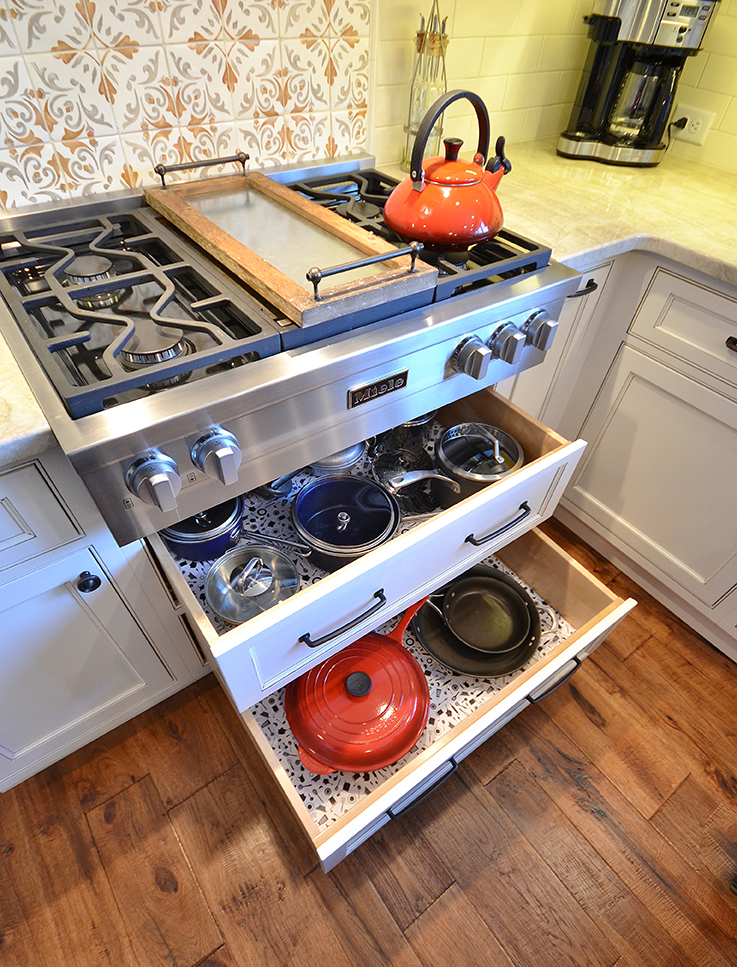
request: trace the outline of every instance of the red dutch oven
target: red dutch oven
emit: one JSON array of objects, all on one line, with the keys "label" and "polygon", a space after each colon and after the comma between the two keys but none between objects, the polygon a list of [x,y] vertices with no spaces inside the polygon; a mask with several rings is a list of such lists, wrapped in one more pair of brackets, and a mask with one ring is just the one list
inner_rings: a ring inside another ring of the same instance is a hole
[{"label": "red dutch oven", "polygon": [[[494,237],[503,225],[503,213],[495,190],[504,174],[512,169],[504,154],[504,137],[496,141],[496,156],[487,162],[490,136],[490,125],[486,106],[479,96],[469,91],[454,90],[441,97],[432,105],[418,129],[410,164],[410,176],[396,186],[385,203],[384,216],[387,225],[405,239],[422,242],[426,249],[445,252],[464,251],[471,245]],[[479,125],[478,149],[471,162],[457,158],[462,142],[456,138],[444,138],[446,157],[435,157],[421,164],[427,141],[438,118],[449,105],[459,99],[468,99],[475,108]]]},{"label": "red dutch oven", "polygon": [[317,774],[328,774],[336,771],[355,772],[373,771],[398,761],[414,746],[425,727],[429,712],[429,688],[421,666],[402,644],[403,635],[411,618],[425,602],[426,598],[409,607],[390,634],[370,633],[333,655],[287,686],[285,694],[285,709],[289,725],[298,744],[299,757],[308,770]]}]

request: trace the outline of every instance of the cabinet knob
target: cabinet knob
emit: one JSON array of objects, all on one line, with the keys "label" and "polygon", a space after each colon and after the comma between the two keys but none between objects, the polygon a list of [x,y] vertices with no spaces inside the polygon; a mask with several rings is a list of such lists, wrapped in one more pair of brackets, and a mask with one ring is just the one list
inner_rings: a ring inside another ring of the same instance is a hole
[{"label": "cabinet knob", "polygon": [[219,427],[216,427],[196,441],[191,450],[191,458],[194,465],[211,478],[218,480],[227,486],[236,483],[238,479],[238,472],[242,459],[241,450],[235,437],[229,432]]},{"label": "cabinet knob", "polygon": [[460,373],[466,374],[477,380],[484,379],[487,375],[489,364],[492,358],[492,350],[477,336],[469,336],[460,343],[452,356],[451,365]]},{"label": "cabinet knob", "polygon": [[78,577],[76,587],[82,593],[89,593],[96,590],[101,586],[102,582],[100,577],[92,574],[88,571],[82,571]]},{"label": "cabinet knob", "polygon": [[175,510],[177,503],[176,498],[181,487],[181,481],[175,460],[156,449],[144,454],[129,467],[126,473],[126,484],[129,490],[145,502],[154,505],[164,512]]},{"label": "cabinet knob", "polygon": [[493,334],[488,344],[493,356],[511,364],[517,364],[525,344],[526,335],[512,323],[508,322],[498,328]]}]

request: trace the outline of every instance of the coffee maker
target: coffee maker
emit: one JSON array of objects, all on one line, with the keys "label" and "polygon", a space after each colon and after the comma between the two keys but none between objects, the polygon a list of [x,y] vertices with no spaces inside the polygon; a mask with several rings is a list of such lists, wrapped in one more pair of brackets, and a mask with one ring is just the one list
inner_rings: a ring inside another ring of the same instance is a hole
[{"label": "coffee maker", "polygon": [[688,57],[697,53],[719,0],[596,0],[594,12],[585,17],[591,42],[568,128],[559,136],[557,154],[570,158],[595,160],[616,165],[654,166],[661,160],[667,147],[662,140],[669,121],[680,75]]}]

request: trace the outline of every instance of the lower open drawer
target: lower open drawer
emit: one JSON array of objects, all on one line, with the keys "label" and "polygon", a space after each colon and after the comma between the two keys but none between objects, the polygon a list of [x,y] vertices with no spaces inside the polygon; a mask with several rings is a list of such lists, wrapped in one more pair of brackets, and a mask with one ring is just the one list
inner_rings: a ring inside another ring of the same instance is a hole
[{"label": "lower open drawer", "polygon": [[396,765],[363,776],[339,773],[315,777],[301,765],[283,713],[283,690],[277,691],[241,714],[243,725],[264,766],[264,770],[310,842],[326,872],[390,820],[410,808],[453,772],[459,762],[531,702],[538,701],[577,669],[582,659],[591,653],[636,603],[617,597],[540,531],[533,530],[498,552],[495,557],[557,614],[559,631],[552,631],[547,611],[542,607],[543,636],[537,651],[519,671],[503,678],[476,679],[449,671],[429,656],[408,630],[404,642],[420,661],[431,684],[431,719],[417,746]]}]

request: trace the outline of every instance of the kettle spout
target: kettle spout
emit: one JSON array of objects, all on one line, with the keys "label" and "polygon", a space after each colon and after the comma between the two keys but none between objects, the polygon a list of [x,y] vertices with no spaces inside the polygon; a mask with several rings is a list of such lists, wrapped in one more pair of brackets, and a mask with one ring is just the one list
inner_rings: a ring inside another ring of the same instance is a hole
[{"label": "kettle spout", "polygon": [[490,190],[495,191],[504,174],[507,172],[500,166],[496,171],[492,171],[487,168],[484,172],[482,180],[483,182]]}]

